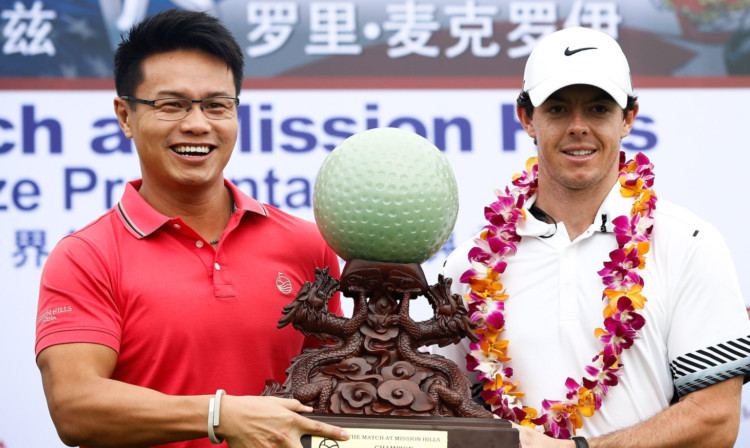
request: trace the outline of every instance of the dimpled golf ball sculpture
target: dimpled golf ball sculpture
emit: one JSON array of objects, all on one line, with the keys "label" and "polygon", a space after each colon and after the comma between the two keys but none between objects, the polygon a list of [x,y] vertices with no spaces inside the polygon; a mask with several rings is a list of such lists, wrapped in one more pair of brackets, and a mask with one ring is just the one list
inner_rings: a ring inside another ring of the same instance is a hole
[{"label": "dimpled golf ball sculpture", "polygon": [[458,196],[455,178],[445,156],[430,142],[417,134],[397,128],[375,128],[353,135],[337,146],[325,160],[318,174],[314,189],[314,208],[315,218],[322,235],[335,252],[345,260],[360,259],[373,261],[403,263],[422,263],[429,259],[447,240],[455,223],[458,209]]}]

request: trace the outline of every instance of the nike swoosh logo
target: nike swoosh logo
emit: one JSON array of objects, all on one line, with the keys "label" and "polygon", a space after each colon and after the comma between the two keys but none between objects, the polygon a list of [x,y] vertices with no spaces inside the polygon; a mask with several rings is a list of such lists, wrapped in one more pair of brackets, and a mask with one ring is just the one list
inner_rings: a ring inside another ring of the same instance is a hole
[{"label": "nike swoosh logo", "polygon": [[587,50],[596,49],[596,47],[585,47],[573,50],[570,50],[569,47],[567,47],[564,52],[565,56],[570,56],[579,52]]}]

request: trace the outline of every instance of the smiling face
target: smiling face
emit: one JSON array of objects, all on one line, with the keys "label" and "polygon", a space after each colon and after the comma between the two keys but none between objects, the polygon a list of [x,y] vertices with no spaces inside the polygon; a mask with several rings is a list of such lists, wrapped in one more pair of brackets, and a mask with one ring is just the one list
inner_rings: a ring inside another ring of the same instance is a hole
[{"label": "smiling face", "polygon": [[[143,180],[141,191],[182,191],[223,185],[223,170],[229,160],[237,138],[238,126],[237,117],[221,120],[208,119],[201,110],[199,104],[195,103],[185,119],[174,121],[167,121],[156,119],[152,106],[132,103],[116,97],[115,108],[121,128],[126,136],[134,141],[139,157]],[[197,50],[178,50],[148,56],[142,63],[142,81],[132,96],[148,100],[170,97],[197,99],[221,96],[232,97],[236,96],[233,74],[225,62],[216,57]]]},{"label": "smiling face", "polygon": [[621,139],[630,133],[638,108],[623,115],[623,111],[611,97],[599,88],[587,85],[574,85],[556,91],[538,107],[534,108],[533,117],[529,117],[523,109],[518,110],[519,117],[528,135],[537,139],[540,183],[563,192],[596,191],[609,191],[616,179],[619,169],[619,155]]}]

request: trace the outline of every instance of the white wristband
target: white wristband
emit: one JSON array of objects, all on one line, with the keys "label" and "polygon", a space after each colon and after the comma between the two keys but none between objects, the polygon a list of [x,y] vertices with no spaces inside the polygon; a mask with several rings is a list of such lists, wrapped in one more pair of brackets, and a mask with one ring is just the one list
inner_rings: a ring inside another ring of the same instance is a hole
[{"label": "white wristband", "polygon": [[210,399],[209,403],[208,418],[208,435],[212,444],[219,444],[223,442],[223,439],[217,436],[214,431],[214,427],[219,426],[220,422],[220,416],[221,398],[226,392],[220,388],[216,393],[215,397]]}]

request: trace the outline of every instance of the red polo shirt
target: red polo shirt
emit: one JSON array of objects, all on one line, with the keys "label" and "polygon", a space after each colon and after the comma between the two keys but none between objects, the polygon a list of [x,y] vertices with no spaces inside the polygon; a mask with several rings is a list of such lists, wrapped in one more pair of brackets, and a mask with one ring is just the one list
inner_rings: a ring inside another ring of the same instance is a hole
[{"label": "red polo shirt", "polygon": [[[319,345],[317,339],[308,340],[290,325],[281,329],[276,328],[284,306],[292,301],[305,281],[315,282],[314,267],[330,267],[331,276],[339,277],[338,259],[321,237],[315,225],[252,199],[225,180],[234,195],[237,208],[223,234],[216,250],[179,218],[171,219],[155,211],[138,193],[141,181],[129,183],[122,199],[114,208],[86,227],[62,239],[50,255],[42,273],[38,311],[36,353],[54,344],[82,342],[106,345],[119,353],[113,379],[176,395],[213,394],[219,387],[234,395],[257,395],[263,389],[265,380],[272,378],[283,384],[291,360],[307,345]],[[329,303],[330,312],[342,314],[337,293]],[[210,446],[207,439],[173,446]]]}]

